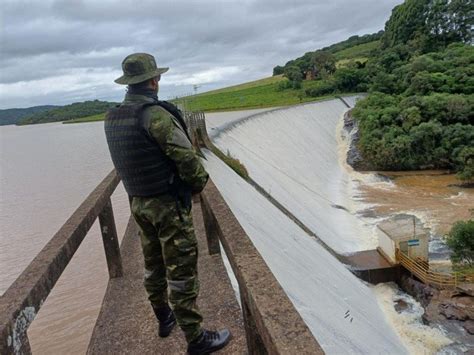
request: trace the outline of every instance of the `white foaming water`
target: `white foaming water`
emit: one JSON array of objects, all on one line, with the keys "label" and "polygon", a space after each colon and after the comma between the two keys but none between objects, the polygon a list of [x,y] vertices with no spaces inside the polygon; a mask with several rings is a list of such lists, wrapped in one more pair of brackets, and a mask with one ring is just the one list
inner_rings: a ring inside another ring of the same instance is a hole
[{"label": "white foaming water", "polygon": [[253,243],[324,350],[328,354],[406,354],[407,352],[396,334],[389,325],[373,294],[368,287],[343,266],[339,261],[330,254],[313,238],[309,236],[284,214],[216,157],[211,154],[206,154],[208,160],[204,162],[214,182]]},{"label": "white foaming water", "polygon": [[[211,158],[207,166],[224,197],[296,307],[327,353],[379,353],[378,346],[388,341],[370,328],[377,324],[393,342],[393,328],[402,340],[403,345],[413,354],[431,354],[451,342],[440,331],[421,324],[422,307],[407,295],[397,293],[396,297],[403,298],[412,305],[413,312],[399,315],[394,309],[393,302],[395,291],[391,285],[378,285],[373,294],[381,308],[360,288],[368,288],[352,275],[339,284],[338,280],[342,265],[338,261],[322,257],[326,252],[319,245],[308,243],[307,236],[300,232],[290,232],[286,216],[279,216],[272,205],[261,201],[240,178],[236,179]],[[281,203],[313,229],[325,242],[338,251],[351,251],[361,248],[375,247],[374,229],[378,219],[362,223],[351,214],[369,205],[352,201],[359,184],[370,184],[382,188],[390,189],[395,186],[392,182],[383,181],[374,174],[356,172],[345,163],[348,142],[342,136],[342,114],[346,109],[335,100],[266,113],[244,121],[217,137],[217,145],[243,162],[253,178]],[[365,314],[364,321],[358,325],[362,330],[357,335],[332,313],[333,307],[340,308],[341,304]],[[332,201],[337,201],[347,208],[344,214],[335,216],[339,210],[332,207]],[[384,353],[396,354],[405,352],[399,344]],[[338,345],[331,343],[342,334],[349,339]],[[305,258],[305,252],[297,247],[300,242],[313,256]],[[361,350],[359,340],[364,340],[368,349]],[[350,225],[354,228],[350,236],[345,235]],[[304,274],[304,285],[298,284]],[[385,328],[385,321],[391,324],[389,328]],[[417,216],[426,222],[426,216]],[[374,320],[382,315],[383,320]],[[331,239],[341,236],[342,240]]]},{"label": "white foaming water", "polygon": [[[371,287],[380,305],[383,309],[386,315],[388,320],[402,340],[404,344],[412,354],[421,355],[435,354],[444,347],[452,343],[452,342],[444,333],[441,329],[436,328],[432,328],[422,324],[423,307],[409,295],[402,293],[394,283],[389,283],[385,284],[381,284]],[[400,300],[405,301],[409,308],[398,313],[394,307],[394,303]]]},{"label": "white foaming water", "polygon": [[331,100],[263,113],[243,122],[224,132],[214,141],[223,151],[227,151],[243,162],[254,180],[295,215],[331,247],[339,253],[345,253],[374,248],[377,244],[375,236],[367,231],[371,227],[353,213],[355,209],[352,198],[356,190],[356,183],[339,162],[338,142],[336,132],[338,124],[347,107],[339,100]]}]

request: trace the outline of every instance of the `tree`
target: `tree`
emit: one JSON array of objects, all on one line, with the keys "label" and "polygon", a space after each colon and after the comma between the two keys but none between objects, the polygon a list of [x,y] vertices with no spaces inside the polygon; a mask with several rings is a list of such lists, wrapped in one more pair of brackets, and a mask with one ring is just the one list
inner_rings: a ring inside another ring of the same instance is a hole
[{"label": "tree", "polygon": [[284,67],[277,65],[279,66],[274,67],[273,70],[273,76],[284,74]]},{"label": "tree", "polygon": [[474,147],[465,146],[461,149],[455,158],[460,167],[458,174],[457,174],[460,179],[466,181],[474,181]]},{"label": "tree", "polygon": [[336,60],[333,54],[329,52],[325,51],[316,51],[312,56],[310,64],[310,68],[318,79],[324,79],[330,74],[334,73],[336,70]]},{"label": "tree", "polygon": [[367,76],[365,70],[352,68],[341,68],[336,71],[334,76],[336,85],[338,90],[342,92],[349,92],[362,91],[366,90]]},{"label": "tree", "polygon": [[292,87],[296,89],[301,88],[301,81],[302,83],[303,76],[299,68],[295,65],[294,66],[290,66],[286,68],[285,67],[284,76],[287,77],[290,82]]},{"label": "tree", "polygon": [[451,257],[453,264],[466,264],[470,266],[474,266],[474,220],[470,220],[466,221],[459,221],[454,224],[446,239],[446,243],[452,252]]},{"label": "tree", "polygon": [[445,46],[453,42],[461,42],[468,43],[472,42],[472,28],[474,21],[474,3],[470,0],[432,0],[429,5],[426,18],[427,29],[434,39]]},{"label": "tree", "polygon": [[385,25],[385,32],[382,38],[382,44],[384,48],[388,48],[398,44],[405,44],[416,37],[417,35],[428,32],[425,21],[430,1],[431,0],[406,0],[403,4],[396,6],[392,11],[391,16]]}]

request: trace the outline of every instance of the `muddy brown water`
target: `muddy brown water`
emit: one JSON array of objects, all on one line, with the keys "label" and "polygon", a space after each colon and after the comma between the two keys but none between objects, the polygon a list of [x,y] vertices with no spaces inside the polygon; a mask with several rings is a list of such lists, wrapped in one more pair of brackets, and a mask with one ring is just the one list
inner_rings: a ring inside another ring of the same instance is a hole
[{"label": "muddy brown water", "polygon": [[380,172],[380,174],[389,178],[394,183],[392,188],[380,185],[361,185],[362,196],[365,202],[376,204],[374,210],[380,214],[391,214],[412,211],[418,215],[423,216],[435,234],[443,235],[448,233],[454,221],[472,218],[474,211],[474,188],[461,188],[461,181],[457,179],[455,174],[442,171],[415,171],[413,172]]},{"label": "muddy brown water", "polygon": [[[0,295],[4,292],[85,198],[112,168],[106,145],[101,122],[76,125],[64,125],[57,123],[23,127],[9,126],[0,126]],[[83,354],[86,350],[108,279],[105,257],[97,223],[86,238],[49,297],[28,332],[34,354]],[[368,184],[362,183],[360,187],[360,199],[369,204],[376,215],[387,215],[395,213],[413,213],[429,223],[438,236],[447,232],[454,220],[470,218],[470,209],[474,208],[474,190],[452,186],[458,183],[454,176],[437,172],[405,173],[384,173],[391,178],[391,182]],[[123,235],[129,213],[127,197],[121,184],[112,199],[119,235]]]},{"label": "muddy brown water", "polygon": [[431,229],[430,257],[433,264],[444,265],[449,257],[449,252],[443,241],[443,237],[449,232],[455,221],[466,220],[474,217],[474,189],[462,187],[462,183],[454,174],[444,171],[415,171],[411,172],[378,172],[387,181],[383,182],[370,184],[361,184],[359,190],[362,201],[370,205],[370,212],[377,217],[387,216],[400,213],[412,214],[420,218],[425,225]]}]

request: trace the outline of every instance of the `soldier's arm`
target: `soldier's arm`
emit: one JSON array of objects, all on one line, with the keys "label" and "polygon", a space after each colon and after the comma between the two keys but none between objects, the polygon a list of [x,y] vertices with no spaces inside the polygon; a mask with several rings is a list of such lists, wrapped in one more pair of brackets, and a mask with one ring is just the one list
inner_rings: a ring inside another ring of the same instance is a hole
[{"label": "soldier's arm", "polygon": [[209,177],[191,143],[177,121],[167,112],[161,108],[157,107],[153,107],[149,116],[149,133],[156,141],[160,146],[163,151],[175,164],[180,178],[191,187],[194,192],[200,192],[204,187]]}]

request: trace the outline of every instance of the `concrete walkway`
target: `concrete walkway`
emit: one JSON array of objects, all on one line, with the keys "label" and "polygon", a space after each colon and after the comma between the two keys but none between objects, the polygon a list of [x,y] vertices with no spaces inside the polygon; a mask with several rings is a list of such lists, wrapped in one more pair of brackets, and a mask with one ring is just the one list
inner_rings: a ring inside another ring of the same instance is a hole
[{"label": "concrete walkway", "polygon": [[[163,339],[158,337],[158,326],[143,286],[143,258],[141,252],[137,228],[132,219],[129,224],[121,246],[121,251],[123,260],[124,274],[123,278],[113,279],[109,282],[100,313],[95,326],[88,349],[88,354],[184,354],[186,350],[186,342],[180,329],[176,327],[170,337]],[[193,215],[196,233],[199,245],[199,277],[201,286],[198,304],[204,316],[203,326],[208,329],[219,329],[223,327],[229,328],[233,335],[232,342],[219,354],[245,354],[247,350],[241,311],[236,299],[220,255],[209,256],[208,252],[200,203],[195,203],[193,209]]]}]

